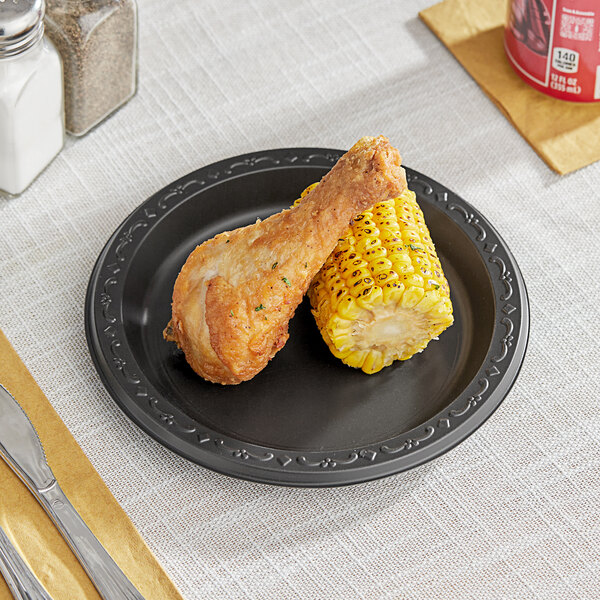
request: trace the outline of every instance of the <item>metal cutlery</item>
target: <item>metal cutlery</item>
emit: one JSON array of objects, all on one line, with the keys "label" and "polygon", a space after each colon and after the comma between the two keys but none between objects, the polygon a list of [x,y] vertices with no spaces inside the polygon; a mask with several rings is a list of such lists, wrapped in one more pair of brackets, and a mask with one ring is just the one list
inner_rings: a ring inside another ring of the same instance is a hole
[{"label": "metal cutlery", "polygon": [[2,528],[0,526],[0,571],[4,577],[12,594],[16,600],[52,600],[51,597],[27,565]]},{"label": "metal cutlery", "polygon": [[47,462],[44,451],[36,431],[23,409],[8,391],[0,384],[0,455],[25,484],[47,513],[71,548],[99,593],[104,600],[144,600],[142,596],[116,564],[90,530],[64,494]]}]

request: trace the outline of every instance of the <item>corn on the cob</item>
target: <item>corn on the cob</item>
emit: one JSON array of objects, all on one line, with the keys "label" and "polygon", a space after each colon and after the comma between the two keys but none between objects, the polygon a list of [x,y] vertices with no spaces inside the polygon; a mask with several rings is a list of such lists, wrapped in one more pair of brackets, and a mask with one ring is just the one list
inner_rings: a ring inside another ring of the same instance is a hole
[{"label": "corn on the cob", "polygon": [[[349,366],[360,368],[366,373],[376,373],[396,360],[406,360],[424,349],[429,342],[453,323],[452,306],[449,294],[449,287],[414,192],[406,190],[399,198],[376,204],[372,209],[355,217],[346,233],[312,282],[308,292],[314,317],[324,340],[333,354]],[[317,184],[313,184],[303,192],[297,203]]]}]

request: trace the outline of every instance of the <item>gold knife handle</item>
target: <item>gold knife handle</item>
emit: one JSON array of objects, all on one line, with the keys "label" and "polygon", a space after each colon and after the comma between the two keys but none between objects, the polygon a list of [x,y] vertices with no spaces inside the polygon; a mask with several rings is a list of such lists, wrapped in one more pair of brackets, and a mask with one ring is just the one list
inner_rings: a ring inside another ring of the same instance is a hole
[{"label": "gold knife handle", "polygon": [[16,600],[52,600],[48,593],[33,573],[5,533],[0,526],[0,571],[3,575],[10,590]]},{"label": "gold knife handle", "polygon": [[54,482],[51,486],[42,490],[37,490],[35,495],[75,554],[102,598],[106,600],[145,600],[113,560],[88,527],[65,495],[58,483]]}]

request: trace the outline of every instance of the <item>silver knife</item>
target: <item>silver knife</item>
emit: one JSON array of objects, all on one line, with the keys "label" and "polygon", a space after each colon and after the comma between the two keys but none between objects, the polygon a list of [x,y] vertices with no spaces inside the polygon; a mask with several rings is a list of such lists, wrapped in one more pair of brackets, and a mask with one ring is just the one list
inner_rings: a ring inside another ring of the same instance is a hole
[{"label": "silver knife", "polygon": [[30,569],[16,549],[1,527],[0,528],[0,571],[4,577],[13,595],[16,600],[53,600],[43,586]]},{"label": "silver knife", "polygon": [[25,484],[48,514],[73,551],[99,593],[104,600],[145,600],[116,564],[90,530],[64,494],[47,462],[44,451],[36,431],[28,417],[16,400],[4,387],[0,384],[0,455]]}]

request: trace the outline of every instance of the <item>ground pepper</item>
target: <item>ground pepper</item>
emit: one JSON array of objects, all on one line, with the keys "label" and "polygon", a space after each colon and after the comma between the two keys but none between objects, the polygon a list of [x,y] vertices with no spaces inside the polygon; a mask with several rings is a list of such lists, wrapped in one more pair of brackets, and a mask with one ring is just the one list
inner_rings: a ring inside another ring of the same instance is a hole
[{"label": "ground pepper", "polygon": [[64,70],[65,125],[68,132],[74,135],[83,135],[135,95],[137,79],[137,10],[135,0],[47,0],[46,31],[62,57]]}]

